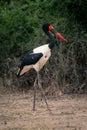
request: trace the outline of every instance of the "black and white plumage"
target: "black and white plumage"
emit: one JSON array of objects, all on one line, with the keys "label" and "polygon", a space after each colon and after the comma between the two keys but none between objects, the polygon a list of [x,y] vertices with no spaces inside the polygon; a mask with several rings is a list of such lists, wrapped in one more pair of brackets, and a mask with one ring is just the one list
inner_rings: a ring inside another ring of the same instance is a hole
[{"label": "black and white plumage", "polygon": [[51,55],[51,49],[49,48],[49,44],[45,44],[47,45],[43,45],[32,50],[34,51],[30,52],[29,52],[26,54],[25,55],[19,69],[17,74],[18,76],[22,76],[23,74],[27,72],[31,69],[32,69],[32,68],[36,70],[36,72],[39,72],[41,69],[45,64],[48,60]]},{"label": "black and white plumage", "polygon": [[[51,35],[51,33],[49,32],[51,32],[58,38],[64,41],[66,41],[66,40],[62,35],[58,33],[54,30],[53,26],[48,23],[46,24],[44,24],[42,28],[43,28],[43,30],[49,38],[50,39],[50,43],[48,44],[43,45],[34,49],[31,51],[26,53],[22,61],[21,66],[20,64],[17,74],[17,76],[21,77],[19,76],[21,76],[27,72],[31,69],[33,68],[37,73],[37,75],[36,79],[34,83],[34,97],[33,110],[35,110],[35,99],[36,87],[35,87],[38,81],[38,85],[41,89],[41,90],[43,94],[42,88],[39,81],[39,72],[43,67],[49,59],[51,55],[51,50],[54,46],[56,43],[56,41],[53,35]],[[45,102],[47,106],[48,109],[48,106],[45,95],[44,96]]]}]

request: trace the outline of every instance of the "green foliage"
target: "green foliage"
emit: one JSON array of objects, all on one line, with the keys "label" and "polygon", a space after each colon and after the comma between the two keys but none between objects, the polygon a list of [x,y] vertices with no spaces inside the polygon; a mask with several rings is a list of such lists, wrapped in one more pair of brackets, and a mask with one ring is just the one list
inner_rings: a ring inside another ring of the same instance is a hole
[{"label": "green foliage", "polygon": [[47,8],[48,6],[48,11],[50,11],[50,14],[56,17],[60,16],[63,17],[68,17],[68,21],[69,20],[72,22],[74,22],[74,24],[79,23],[82,28],[84,27],[84,29],[87,29],[86,24],[87,26],[86,22],[87,24],[87,2],[86,0],[82,1],[84,0],[73,0],[75,1],[69,0],[63,0],[65,1],[57,0],[53,0],[51,1],[52,2],[48,1],[48,5]]},{"label": "green foliage", "polygon": [[[3,50],[1,51],[0,52],[0,59],[2,60],[7,57],[15,54],[16,56],[16,53],[19,53],[24,50],[22,49],[27,47],[25,47],[25,43],[28,43],[31,39],[34,34],[34,28],[39,25],[38,24],[36,16],[32,14],[32,16],[30,12],[31,11],[33,10],[26,9],[30,7],[27,6],[29,5],[21,1],[21,6],[20,4],[19,6],[20,2],[16,2],[12,1],[13,2],[7,1],[3,2],[1,2],[0,5],[1,9],[0,7],[0,37],[1,35],[0,40],[0,50]],[[29,11],[29,15],[28,12],[28,10]],[[31,8],[31,5],[30,6]]]},{"label": "green foliage", "polygon": [[84,27],[84,29],[87,29],[86,27],[87,19],[87,1],[86,0],[82,1],[84,0],[73,0],[75,1],[70,0],[68,1],[66,1],[67,7],[68,17],[75,22],[77,22],[81,25],[80,26]]}]

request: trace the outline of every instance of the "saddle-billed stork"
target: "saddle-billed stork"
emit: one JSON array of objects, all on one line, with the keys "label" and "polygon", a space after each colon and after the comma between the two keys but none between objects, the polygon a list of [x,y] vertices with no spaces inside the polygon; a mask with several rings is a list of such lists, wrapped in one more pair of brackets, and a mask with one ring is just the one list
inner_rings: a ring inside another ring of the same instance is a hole
[{"label": "saddle-billed stork", "polygon": [[[50,43],[48,44],[43,45],[34,49],[33,50],[26,53],[23,58],[22,61],[21,65],[20,65],[18,70],[17,72],[17,76],[19,77],[23,75],[31,69],[33,68],[36,71],[37,75],[34,83],[34,95],[33,106],[33,110],[35,110],[35,106],[36,90],[36,86],[38,83],[39,88],[40,88],[44,98],[45,102],[47,106],[47,109],[49,109],[48,106],[48,102],[47,104],[46,98],[41,85],[40,81],[39,72],[46,63],[50,57],[51,55],[51,49],[55,46],[56,42],[55,38],[54,37],[55,36],[57,38],[61,39],[62,41],[67,42],[67,41],[61,34],[57,32],[51,24],[47,23],[43,25],[42,28],[45,33],[49,37],[50,41]],[[51,34],[54,34],[54,36],[53,35]]]}]

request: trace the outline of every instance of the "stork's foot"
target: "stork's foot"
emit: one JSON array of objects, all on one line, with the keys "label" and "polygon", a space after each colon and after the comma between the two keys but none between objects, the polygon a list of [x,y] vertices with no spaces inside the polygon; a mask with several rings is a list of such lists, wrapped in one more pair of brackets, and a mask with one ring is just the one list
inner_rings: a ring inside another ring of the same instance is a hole
[{"label": "stork's foot", "polygon": [[33,102],[33,106],[32,111],[36,111],[35,102]]},{"label": "stork's foot", "polygon": [[51,112],[51,109],[49,108],[46,109],[50,112]]},{"label": "stork's foot", "polygon": [[32,111],[36,111],[35,107],[34,109],[33,107]]}]

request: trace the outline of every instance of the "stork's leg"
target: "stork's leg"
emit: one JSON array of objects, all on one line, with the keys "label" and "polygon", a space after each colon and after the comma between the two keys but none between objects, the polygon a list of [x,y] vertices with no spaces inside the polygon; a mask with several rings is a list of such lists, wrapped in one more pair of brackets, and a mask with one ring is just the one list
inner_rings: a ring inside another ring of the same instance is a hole
[{"label": "stork's leg", "polygon": [[38,85],[41,91],[42,96],[43,94],[44,100],[45,102],[48,110],[50,110],[48,105],[46,97],[43,89],[41,83],[39,73],[38,71],[37,75],[38,81]]},{"label": "stork's leg", "polygon": [[36,97],[36,90],[37,80],[37,76],[34,83],[34,93],[33,106],[33,111],[35,111],[35,107]]}]

